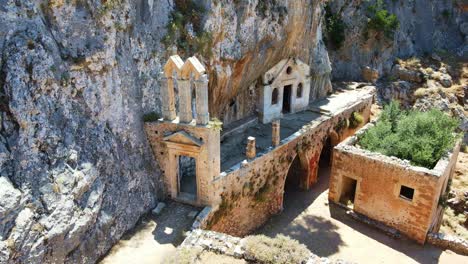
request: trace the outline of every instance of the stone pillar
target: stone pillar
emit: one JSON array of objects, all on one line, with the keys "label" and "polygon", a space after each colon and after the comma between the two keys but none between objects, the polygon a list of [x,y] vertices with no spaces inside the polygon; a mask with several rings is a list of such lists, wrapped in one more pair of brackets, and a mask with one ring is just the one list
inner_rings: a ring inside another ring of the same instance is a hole
[{"label": "stone pillar", "polygon": [[249,159],[254,159],[256,155],[256,146],[255,137],[253,137],[249,136],[247,140],[248,142],[247,141],[246,153],[246,157]]},{"label": "stone pillar", "polygon": [[164,119],[172,121],[176,118],[175,102],[174,91],[174,81],[172,77],[166,77],[164,76],[164,72],[161,72],[161,76],[163,76],[160,81],[160,87],[161,87],[160,91],[162,107],[162,114]]},{"label": "stone pillar", "polygon": [[277,146],[280,144],[280,120],[276,120],[272,122],[272,145],[276,147]]},{"label": "stone pillar", "polygon": [[192,108],[191,103],[192,105],[191,92],[191,85],[190,80],[181,78],[177,80],[179,91],[179,114],[180,122],[183,123],[189,123],[191,122],[193,118],[192,113]]},{"label": "stone pillar", "polygon": [[205,74],[195,81],[196,95],[196,111],[197,115],[196,117],[198,126],[199,125],[207,125],[209,121],[208,97],[208,76]]}]

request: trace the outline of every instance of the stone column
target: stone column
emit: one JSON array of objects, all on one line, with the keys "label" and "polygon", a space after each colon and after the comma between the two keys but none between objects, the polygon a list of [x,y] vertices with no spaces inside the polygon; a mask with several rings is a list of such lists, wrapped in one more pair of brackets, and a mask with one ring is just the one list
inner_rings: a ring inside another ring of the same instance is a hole
[{"label": "stone column", "polygon": [[191,94],[191,85],[190,80],[186,79],[179,78],[177,80],[179,91],[179,114],[180,122],[183,123],[189,123],[193,120],[192,111],[191,103],[192,105]]},{"label": "stone column", "polygon": [[256,155],[256,144],[255,137],[253,137],[249,136],[247,140],[248,140],[246,148],[246,157],[249,159],[254,159]]},{"label": "stone column", "polygon": [[196,95],[196,109],[197,115],[196,117],[198,126],[199,125],[207,125],[209,121],[208,97],[208,76],[205,74],[195,81]]},{"label": "stone column", "polygon": [[162,114],[164,119],[172,121],[176,118],[175,102],[174,93],[174,81],[172,77],[168,77],[170,78],[164,76],[164,72],[161,72],[161,76],[163,76],[160,81],[160,87],[161,87],[160,91],[162,107]]},{"label": "stone column", "polygon": [[280,120],[276,120],[272,122],[272,145],[276,147],[277,146],[280,144]]}]

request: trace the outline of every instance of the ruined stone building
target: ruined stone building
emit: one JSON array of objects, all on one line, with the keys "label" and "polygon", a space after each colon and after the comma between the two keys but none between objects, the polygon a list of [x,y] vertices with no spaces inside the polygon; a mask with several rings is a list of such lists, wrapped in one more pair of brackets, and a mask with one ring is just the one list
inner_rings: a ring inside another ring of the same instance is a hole
[{"label": "ruined stone building", "polygon": [[[356,146],[358,136],[353,136],[335,147],[330,185],[329,197],[331,201],[345,205],[351,204],[354,211],[369,217],[396,229],[423,245],[429,232],[438,232],[441,224],[444,210],[442,203],[448,187],[448,182],[452,179],[460,147],[458,143],[451,152],[438,162],[434,168],[430,169],[410,165],[409,162],[364,150]],[[357,133],[363,133],[372,123]]]},{"label": "ruined stone building", "polygon": [[[189,58],[184,62],[179,56],[175,55],[170,57],[165,67],[161,96],[163,116],[159,121],[145,123],[145,129],[155,157],[163,174],[165,196],[174,200],[198,206],[205,206],[204,218],[198,221],[201,227],[238,235],[247,234],[262,224],[272,215],[282,211],[285,185],[292,185],[305,191],[318,181],[318,169],[321,156],[329,158],[332,147],[348,136],[369,120],[374,91],[373,87],[357,87],[323,98],[328,92],[328,86],[311,85],[311,68],[297,58],[284,59],[262,75],[260,86],[258,82],[252,85],[258,88],[257,117],[252,121],[237,124],[222,133],[218,123],[210,121],[208,110],[208,77],[202,64],[194,57]],[[362,123],[352,126],[348,125],[356,112],[363,117]],[[178,110],[176,110],[176,98],[178,98]],[[174,93],[177,86],[178,94]]]}]

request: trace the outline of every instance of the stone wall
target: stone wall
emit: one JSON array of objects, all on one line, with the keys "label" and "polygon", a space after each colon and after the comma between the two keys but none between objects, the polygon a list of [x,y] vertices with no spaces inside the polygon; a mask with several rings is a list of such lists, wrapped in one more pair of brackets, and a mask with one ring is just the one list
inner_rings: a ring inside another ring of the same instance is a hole
[{"label": "stone wall", "polygon": [[289,169],[294,159],[299,156],[305,172],[302,176],[300,185],[301,189],[307,189],[317,181],[318,163],[324,143],[328,136],[336,130],[335,141],[339,141],[353,133],[356,129],[347,128],[343,125],[353,112],[360,112],[364,118],[364,122],[368,122],[370,115],[370,108],[374,96],[370,94],[332,116],[323,116],[303,127],[300,131],[281,141],[280,145],[266,153],[258,153],[256,158],[245,163],[238,164],[215,179],[212,183],[217,191],[213,196],[220,197],[208,219],[206,228],[216,231],[227,233],[233,235],[243,236],[248,234],[264,223],[271,215],[279,213],[282,209],[285,180]]},{"label": "stone wall", "polygon": [[[459,149],[459,143],[447,158],[442,158],[432,170],[420,167],[411,166],[409,162],[375,153],[355,147],[357,136],[353,136],[335,147],[333,157],[332,172],[330,183],[329,199],[339,204],[341,197],[345,191],[345,179],[355,179],[357,183],[354,200],[354,210],[371,218],[382,222],[387,225],[395,228],[420,243],[424,243],[429,230],[438,230],[443,213],[442,208],[439,204],[439,200],[445,192],[448,181],[452,176]],[[414,195],[412,200],[400,197],[400,188],[403,185],[414,189]],[[365,128],[358,132],[363,134]]]}]

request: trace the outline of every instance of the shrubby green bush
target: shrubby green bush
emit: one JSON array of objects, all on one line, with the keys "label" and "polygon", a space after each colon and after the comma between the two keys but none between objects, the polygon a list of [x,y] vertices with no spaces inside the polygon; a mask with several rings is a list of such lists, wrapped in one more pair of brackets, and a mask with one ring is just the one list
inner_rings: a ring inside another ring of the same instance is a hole
[{"label": "shrubby green bush", "polygon": [[398,103],[394,101],[385,107],[378,122],[359,137],[359,145],[368,150],[381,153],[388,156],[394,156],[403,159],[409,160],[413,165],[422,166],[428,168],[433,168],[439,159],[449,151],[453,146],[458,136],[454,133],[458,126],[458,121],[439,110],[434,109],[427,112],[422,112],[414,110],[406,111],[401,110]]},{"label": "shrubby green bush", "polygon": [[356,128],[361,124],[364,122],[364,118],[361,114],[357,112],[353,112],[349,120],[349,127],[352,128]]},{"label": "shrubby green bush", "polygon": [[396,15],[389,13],[389,11],[385,9],[385,6],[382,0],[375,0],[374,4],[368,6],[367,11],[367,15],[369,18],[367,25],[367,30],[373,30],[379,32],[383,32],[387,38],[393,38],[395,30],[399,28],[399,21]]},{"label": "shrubby green bush", "polygon": [[158,113],[154,112],[149,112],[151,113],[144,114],[143,117],[143,122],[154,122],[161,118],[160,117]]}]

